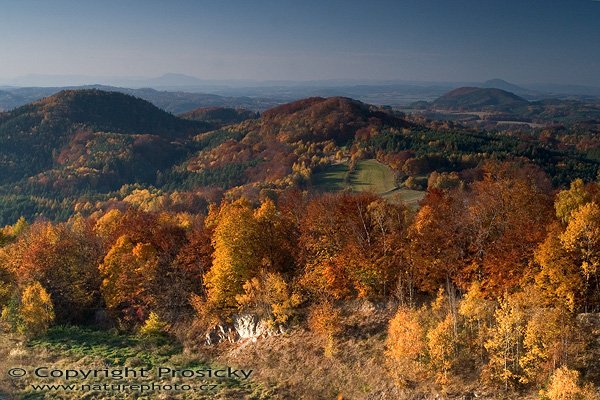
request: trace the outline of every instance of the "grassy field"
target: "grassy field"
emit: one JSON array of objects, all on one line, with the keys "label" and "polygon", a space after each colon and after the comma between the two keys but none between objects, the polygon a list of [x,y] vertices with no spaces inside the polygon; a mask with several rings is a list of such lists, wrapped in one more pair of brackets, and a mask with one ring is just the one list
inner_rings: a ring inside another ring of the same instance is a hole
[{"label": "grassy field", "polygon": [[[187,399],[194,400],[223,399],[271,399],[271,391],[252,379],[181,377],[157,377],[158,367],[165,367],[174,370],[184,370],[241,368],[238,363],[230,362],[226,365],[209,361],[211,357],[202,353],[185,351],[175,339],[164,337],[150,338],[75,327],[53,327],[44,337],[26,342],[12,335],[0,332],[0,399]],[[119,371],[127,368],[139,371],[142,367],[148,370],[147,377],[116,378],[103,376],[84,378],[80,376],[68,379],[64,377],[46,378],[35,376],[35,368],[47,367],[46,372],[53,370],[99,370]],[[190,384],[193,389],[178,391],[158,389],[154,391],[137,389],[113,390],[82,388],[83,384],[123,384],[152,385],[153,383],[163,385]],[[75,388],[60,388],[56,390],[45,388],[35,388],[31,385],[58,384],[74,384]],[[14,368],[20,368],[28,372],[23,377],[11,378],[8,371]],[[210,385],[205,388],[200,388],[204,384]]]},{"label": "grassy field", "polygon": [[393,172],[390,168],[376,160],[364,160],[357,163],[355,170],[350,175],[350,184],[353,190],[358,191],[370,191],[374,193],[381,194],[388,192],[396,188],[395,177]]},{"label": "grassy field", "polygon": [[425,196],[425,192],[423,191],[412,190],[403,188],[398,188],[393,190],[383,194],[381,196],[391,201],[401,202],[412,208],[417,208],[419,203]]},{"label": "grassy field", "polygon": [[387,199],[401,201],[410,206],[416,207],[418,203],[424,196],[425,192],[406,189],[397,187],[394,174],[390,168],[374,159],[364,160],[358,162],[354,171],[349,172],[347,163],[334,164],[327,167],[313,176],[313,184],[316,189],[327,192],[348,189],[355,191],[369,191],[382,196]]},{"label": "grassy field", "polygon": [[344,163],[342,164],[336,164],[325,167],[323,170],[313,175],[312,182],[313,180],[313,185],[317,190],[324,191],[335,191],[342,190],[348,187],[348,184],[346,180],[348,173],[348,165]]},{"label": "grassy field", "polygon": [[[322,338],[303,326],[295,326],[281,335],[229,344],[225,343],[210,349],[195,347],[185,350],[173,339],[152,341],[133,335],[75,327],[53,327],[44,337],[26,342],[12,334],[0,333],[0,400],[63,399],[76,400],[132,399],[185,400],[286,400],[349,399],[396,399],[401,398],[392,384],[383,363],[387,325],[395,310],[395,306],[377,305],[361,301],[352,301],[342,304],[342,329],[336,338],[334,357],[324,357]],[[157,379],[155,374],[147,378],[86,378],[78,377],[67,380],[63,377],[45,379],[33,376],[37,367],[63,371],[108,370],[123,370],[126,366],[133,370],[149,367],[169,367],[175,369],[195,370],[200,368],[225,369],[229,366],[254,371],[250,379],[185,379],[180,377]],[[152,384],[171,385],[187,383],[197,385],[208,380],[219,385],[214,390],[182,392],[168,391],[144,392],[103,390],[85,391],[81,389],[63,390],[35,390],[32,385],[55,384],[73,384],[80,388],[84,384]],[[14,368],[21,368],[27,372],[26,376],[12,379],[7,372]]]}]

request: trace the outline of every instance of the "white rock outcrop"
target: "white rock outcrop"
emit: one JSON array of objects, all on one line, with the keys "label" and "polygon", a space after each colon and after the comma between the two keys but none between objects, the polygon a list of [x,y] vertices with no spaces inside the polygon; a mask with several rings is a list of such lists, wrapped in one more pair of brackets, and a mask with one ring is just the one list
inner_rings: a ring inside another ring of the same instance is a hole
[{"label": "white rock outcrop", "polygon": [[233,316],[231,324],[219,324],[212,327],[205,335],[205,341],[207,345],[212,345],[227,341],[231,343],[249,339],[254,340],[263,337],[275,336],[283,333],[283,326],[273,327],[269,321],[262,319],[253,314],[242,314]]}]

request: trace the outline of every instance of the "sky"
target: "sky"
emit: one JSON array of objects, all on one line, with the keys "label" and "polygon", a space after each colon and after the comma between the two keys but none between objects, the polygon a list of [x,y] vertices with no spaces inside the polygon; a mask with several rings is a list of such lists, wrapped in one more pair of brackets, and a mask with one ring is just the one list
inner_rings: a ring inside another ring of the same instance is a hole
[{"label": "sky", "polygon": [[159,76],[166,73],[181,73],[208,80],[319,80],[331,79],[430,81],[436,82],[477,81],[500,78],[517,83],[556,83],[600,86],[600,1],[596,0],[334,0],[161,0],[0,0],[0,83],[27,74],[147,77]]}]

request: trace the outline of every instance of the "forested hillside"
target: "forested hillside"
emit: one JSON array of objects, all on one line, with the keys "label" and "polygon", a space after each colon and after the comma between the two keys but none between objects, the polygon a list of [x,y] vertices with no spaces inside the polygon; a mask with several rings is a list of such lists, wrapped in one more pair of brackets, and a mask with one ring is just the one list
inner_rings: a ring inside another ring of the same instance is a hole
[{"label": "forested hillside", "polygon": [[182,159],[187,153],[192,136],[218,126],[204,122],[183,120],[161,110],[147,102],[134,97],[117,93],[94,90],[66,91],[4,114],[0,116],[0,190],[3,205],[2,220],[18,218],[20,214],[28,218],[38,215],[51,219],[72,214],[73,210],[65,201],[73,201],[84,194],[98,194],[116,190],[126,183],[155,183],[157,171],[169,167]]},{"label": "forested hillside", "polygon": [[259,113],[242,108],[211,107],[206,108],[198,108],[189,112],[181,114],[180,117],[186,119],[198,121],[203,121],[214,124],[223,125],[236,124],[248,119],[255,119],[259,117]]},{"label": "forested hillside", "polygon": [[[114,201],[120,202],[135,190],[143,190],[160,197],[181,193],[204,198],[206,203],[228,196],[244,195],[256,199],[262,191],[278,191],[291,187],[307,190],[338,190],[357,178],[353,188],[370,187],[373,183],[360,183],[366,178],[355,167],[361,162],[375,159],[390,169],[398,190],[424,190],[431,186],[472,181],[478,165],[485,160],[506,160],[533,162],[544,170],[556,188],[578,178],[595,180],[600,159],[597,130],[589,130],[579,126],[557,126],[535,129],[491,130],[479,129],[452,122],[429,121],[417,116],[406,116],[390,109],[372,106],[347,98],[310,98],[270,109],[257,118],[253,113],[230,109],[206,109],[187,114],[181,119],[160,110],[146,102],[123,94],[87,90],[64,92],[0,116],[0,204],[0,224],[12,223],[21,216],[28,218],[66,219],[75,212],[91,212],[108,207]],[[322,178],[335,170],[344,171],[334,176],[346,183],[329,185]]]},{"label": "forested hillside", "polygon": [[56,154],[80,132],[112,132],[123,135],[142,134],[151,134],[167,140],[181,139],[208,128],[209,124],[195,123],[181,120],[143,101],[131,96],[94,90],[88,91],[65,91],[53,96],[14,110],[1,116],[0,123],[0,143],[1,159],[0,178],[3,182],[16,180],[33,175],[53,166],[57,159]]}]

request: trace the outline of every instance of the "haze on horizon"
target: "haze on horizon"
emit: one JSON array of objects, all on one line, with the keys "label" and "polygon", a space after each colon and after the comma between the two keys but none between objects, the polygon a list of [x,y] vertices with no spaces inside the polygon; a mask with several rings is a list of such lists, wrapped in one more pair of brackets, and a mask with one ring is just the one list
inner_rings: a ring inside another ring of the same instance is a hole
[{"label": "haze on horizon", "polygon": [[543,82],[600,86],[600,0],[535,0],[529,1],[457,0],[451,2],[440,0],[304,1],[281,0],[277,1],[160,1],[148,0],[85,2],[70,0],[41,1],[27,0],[18,1],[0,0],[0,85],[29,74],[116,77],[150,77],[175,72],[210,80],[357,80],[458,81],[469,82],[500,78],[517,83]]}]

